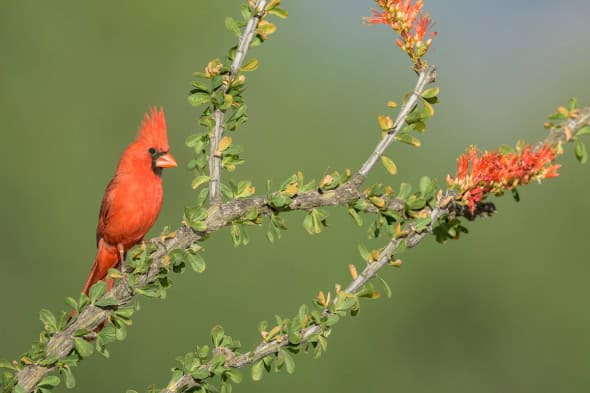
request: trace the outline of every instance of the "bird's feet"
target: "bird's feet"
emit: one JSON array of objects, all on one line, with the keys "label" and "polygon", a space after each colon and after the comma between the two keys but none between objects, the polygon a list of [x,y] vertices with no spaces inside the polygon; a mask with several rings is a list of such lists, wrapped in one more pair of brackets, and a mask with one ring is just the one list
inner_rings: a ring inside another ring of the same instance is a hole
[{"label": "bird's feet", "polygon": [[127,273],[125,263],[125,252],[124,248],[122,244],[117,244],[117,249],[119,253],[119,265],[122,278],[129,287],[130,285],[129,281],[127,277]]}]

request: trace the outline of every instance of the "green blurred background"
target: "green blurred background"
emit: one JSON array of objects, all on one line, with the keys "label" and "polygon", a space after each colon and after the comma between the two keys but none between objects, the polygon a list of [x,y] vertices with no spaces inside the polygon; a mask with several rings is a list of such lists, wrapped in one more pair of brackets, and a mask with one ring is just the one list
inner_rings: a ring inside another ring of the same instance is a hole
[{"label": "green blurred background", "polygon": [[[193,71],[202,69],[210,58],[222,56],[235,39],[222,27],[225,15],[238,16],[238,1],[62,1],[1,0],[0,5],[0,113],[2,120],[2,172],[0,258],[0,357],[13,359],[28,348],[40,329],[38,314],[40,308],[66,309],[63,299],[79,292],[96,252],[94,234],[100,199],[122,150],[132,139],[149,104],[165,107],[172,151],[183,167],[192,155],[182,141],[196,130],[199,112],[185,102]],[[564,165],[559,178],[522,189],[520,205],[507,196],[496,201],[499,212],[495,217],[469,224],[470,235],[442,247],[431,239],[405,255],[403,269],[383,272],[393,289],[393,299],[365,303],[358,318],[342,321],[331,335],[329,352],[318,361],[298,355],[296,375],[270,375],[261,384],[246,380],[236,392],[316,391],[341,392],[590,392],[589,285],[587,225],[590,220],[590,167],[578,165],[570,151],[561,161]],[[372,1],[300,0],[283,2],[290,15],[267,44],[250,52],[261,60],[261,68],[249,76],[248,102],[251,120],[234,139],[245,147],[246,164],[235,176],[252,180],[262,193],[267,177],[278,183],[298,169],[317,179],[327,170],[357,169],[379,138],[375,116],[386,111],[384,104],[412,88],[415,78],[388,28],[363,25],[361,18],[373,5]],[[393,179],[379,167],[370,181],[415,181],[425,173],[441,180],[454,169],[456,157],[471,143],[488,149],[523,138],[534,142],[544,137],[543,118],[573,95],[590,105],[587,0],[543,1],[426,1],[439,33],[428,59],[439,67],[442,102],[419,150],[397,144],[387,153],[397,161],[401,173]],[[175,357],[209,340],[209,328],[220,323],[248,348],[257,341],[257,321],[292,314],[320,290],[348,281],[347,264],[362,264],[355,247],[367,238],[339,208],[331,211],[329,231],[310,238],[303,230],[299,213],[286,218],[291,227],[278,244],[268,245],[263,228],[251,230],[251,246],[234,249],[225,230],[206,242],[207,271],[202,275],[188,273],[177,278],[166,302],[142,300],[127,341],[111,345],[111,360],[93,356],[76,370],[78,392],[113,392],[167,382]],[[165,172],[165,203],[154,234],[165,225],[178,226],[183,209],[195,195],[190,188],[191,173],[181,168]]]}]

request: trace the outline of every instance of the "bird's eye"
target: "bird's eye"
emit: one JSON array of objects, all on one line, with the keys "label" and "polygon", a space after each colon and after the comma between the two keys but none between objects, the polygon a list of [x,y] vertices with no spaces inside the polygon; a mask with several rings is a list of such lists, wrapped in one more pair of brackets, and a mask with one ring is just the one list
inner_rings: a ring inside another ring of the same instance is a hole
[{"label": "bird's eye", "polygon": [[156,153],[156,149],[152,147],[148,149],[148,152],[152,155]]}]

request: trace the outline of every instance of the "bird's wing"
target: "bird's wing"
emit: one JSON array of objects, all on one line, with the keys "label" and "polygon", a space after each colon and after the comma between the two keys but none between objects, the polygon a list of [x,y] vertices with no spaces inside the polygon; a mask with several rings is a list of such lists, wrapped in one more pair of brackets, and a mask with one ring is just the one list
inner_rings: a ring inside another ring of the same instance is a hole
[{"label": "bird's wing", "polygon": [[99,241],[103,236],[106,226],[109,221],[109,214],[111,210],[117,183],[116,177],[114,177],[109,183],[106,188],[102,201],[101,206],[96,233],[96,238],[97,246],[98,248]]}]

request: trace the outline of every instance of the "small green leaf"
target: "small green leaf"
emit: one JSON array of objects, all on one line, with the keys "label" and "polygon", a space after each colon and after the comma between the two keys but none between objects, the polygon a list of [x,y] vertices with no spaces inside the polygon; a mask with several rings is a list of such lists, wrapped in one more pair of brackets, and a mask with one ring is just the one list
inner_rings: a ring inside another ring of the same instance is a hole
[{"label": "small green leaf", "polygon": [[307,232],[312,235],[321,233],[323,228],[327,226],[326,220],[327,214],[323,211],[319,209],[312,209],[308,215],[304,219],[303,225]]},{"label": "small green leaf", "polygon": [[376,275],[382,286],[387,298],[392,298],[392,292],[390,287],[386,281],[381,277],[377,275]]},{"label": "small green leaf", "polygon": [[353,218],[356,224],[360,227],[362,227],[363,223],[362,217],[359,215],[357,211],[353,207],[349,207],[348,210],[349,215]]},{"label": "small green leaf", "polygon": [[426,99],[434,98],[434,97],[438,96],[440,92],[440,88],[438,87],[434,87],[432,88],[427,89],[422,93],[422,97]]},{"label": "small green leaf", "polygon": [[94,303],[96,304],[95,305],[99,307],[106,307],[118,305],[120,302],[119,300],[113,297],[109,297],[107,298],[103,298]]},{"label": "small green leaf", "polygon": [[515,150],[514,147],[504,144],[500,146],[499,150],[502,155],[511,154],[509,153],[514,153]]},{"label": "small green leaf", "polygon": [[237,22],[232,18],[228,16],[225,20],[225,25],[228,30],[233,33],[238,37],[241,37],[241,31],[239,27]]},{"label": "small green leaf", "polygon": [[395,163],[389,157],[385,156],[381,156],[381,160],[384,166],[388,172],[392,175],[396,175],[397,173],[397,167]]},{"label": "small green leaf", "polygon": [[74,337],[74,344],[75,348],[79,355],[83,358],[87,357],[93,354],[94,350],[94,345],[81,337]]},{"label": "small green leaf", "polygon": [[268,11],[268,13],[273,15],[277,16],[282,19],[286,19],[288,17],[288,13],[286,10],[276,7]]},{"label": "small green leaf", "polygon": [[212,328],[211,333],[212,340],[215,347],[219,347],[222,343],[225,335],[224,333],[224,329],[221,325],[217,325]]},{"label": "small green leaf", "polygon": [[13,393],[28,393],[25,389],[25,388],[20,385],[16,385],[13,390]]},{"label": "small green leaf", "polygon": [[281,350],[281,353],[284,358],[285,365],[287,373],[292,375],[295,371],[295,363],[291,355],[285,350]]},{"label": "small green leaf", "polygon": [[0,369],[6,369],[16,371],[18,370],[11,362],[4,360],[0,360]]},{"label": "small green leaf", "polygon": [[238,384],[241,383],[241,382],[243,378],[242,374],[238,371],[236,370],[229,370],[225,372],[225,374],[229,379],[232,383]]},{"label": "small green leaf", "polygon": [[57,330],[57,321],[55,317],[51,311],[46,309],[42,309],[40,312],[40,320],[43,322],[45,330],[50,333],[55,333]]},{"label": "small green leaf", "polygon": [[359,244],[358,246],[358,250],[363,260],[367,261],[368,263],[370,255],[370,254],[366,247],[362,244]]},{"label": "small green leaf", "polygon": [[195,189],[196,189],[203,184],[208,182],[210,179],[210,177],[206,175],[201,175],[196,177],[195,177],[192,182],[192,188]]},{"label": "small green leaf", "polygon": [[256,58],[252,58],[250,59],[244,63],[240,69],[240,71],[244,72],[253,71],[257,69],[259,65],[259,63],[257,59]]},{"label": "small green leaf", "polygon": [[264,364],[262,360],[260,360],[253,365],[251,369],[251,376],[254,381],[260,381],[262,378],[264,370]]},{"label": "small green leaf", "polygon": [[206,378],[209,377],[210,374],[206,367],[199,367],[190,373],[192,377],[198,380],[201,380]]},{"label": "small green leaf", "polygon": [[197,81],[193,81],[192,84],[192,85],[194,88],[192,92],[204,92],[208,94],[210,94],[210,92],[208,88],[205,84],[202,83]]},{"label": "small green leaf", "polygon": [[575,141],[575,154],[577,159],[580,163],[584,164],[587,162],[588,158],[588,153],[585,145],[581,140],[577,139]]},{"label": "small green leaf", "polygon": [[91,304],[94,304],[99,297],[103,296],[106,292],[106,283],[103,281],[99,281],[92,285],[92,286],[89,291],[89,296]]},{"label": "small green leaf", "polygon": [[54,375],[50,375],[45,377],[38,383],[38,386],[43,387],[49,388],[57,386],[60,382],[60,378]]},{"label": "small green leaf", "polygon": [[189,252],[188,254],[187,252],[187,258],[188,262],[191,267],[195,272],[200,273],[204,272],[206,268],[206,264],[204,259],[201,255],[197,253],[193,253]]},{"label": "small green leaf", "polygon": [[69,367],[65,367],[61,369],[62,374],[64,375],[65,383],[66,388],[71,389],[75,387],[76,385],[76,381],[71,369]]},{"label": "small green leaf", "polygon": [[422,145],[421,144],[420,140],[414,137],[413,136],[406,132],[400,132],[396,137],[397,141],[411,145],[415,147],[419,147]]},{"label": "small green leaf", "polygon": [[589,135],[590,135],[590,126],[586,126],[582,128],[576,133],[576,136]]},{"label": "small green leaf", "polygon": [[398,194],[397,198],[403,200],[407,200],[410,195],[412,191],[412,187],[410,184],[403,182],[405,183],[401,183],[400,188],[399,194]]},{"label": "small green leaf", "polygon": [[435,189],[432,179],[426,176],[423,176],[420,180],[419,187],[420,193],[425,197],[429,198],[434,191]]},{"label": "small green leaf", "polygon": [[569,111],[572,111],[576,109],[578,105],[577,104],[577,99],[575,98],[570,98],[570,100],[568,102],[568,107]]},{"label": "small green leaf", "polygon": [[188,98],[189,104],[196,107],[201,105],[210,103],[211,101],[211,95],[207,93],[203,92],[197,92],[188,96]]}]

